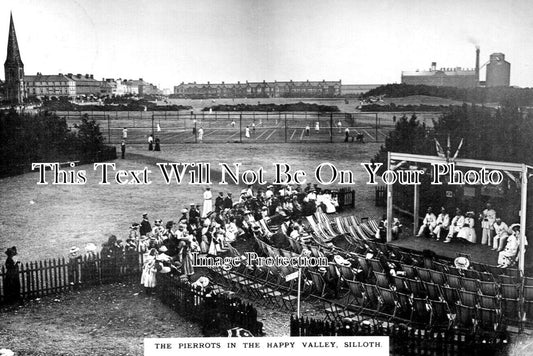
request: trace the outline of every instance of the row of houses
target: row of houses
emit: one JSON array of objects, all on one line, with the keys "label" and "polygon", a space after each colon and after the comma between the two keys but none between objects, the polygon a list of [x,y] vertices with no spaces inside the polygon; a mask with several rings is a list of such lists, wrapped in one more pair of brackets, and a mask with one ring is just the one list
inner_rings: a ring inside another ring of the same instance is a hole
[{"label": "row of houses", "polygon": [[227,98],[262,97],[260,98],[277,97],[336,97],[341,95],[341,81],[291,81],[257,82],[253,82],[221,83],[217,84],[208,82],[203,84],[191,83],[182,83],[174,87],[174,94],[176,97],[189,98]]},{"label": "row of houses", "polygon": [[23,80],[25,93],[25,96],[29,98],[58,97],[67,97],[71,98],[82,97],[120,96],[128,94],[139,95],[161,94],[161,92],[156,86],[150,83],[146,82],[141,78],[137,80],[109,79],[96,80],[92,74],[75,74],[70,73],[66,74],[60,73],[56,75],[44,75],[40,72],[35,75],[25,75]]}]

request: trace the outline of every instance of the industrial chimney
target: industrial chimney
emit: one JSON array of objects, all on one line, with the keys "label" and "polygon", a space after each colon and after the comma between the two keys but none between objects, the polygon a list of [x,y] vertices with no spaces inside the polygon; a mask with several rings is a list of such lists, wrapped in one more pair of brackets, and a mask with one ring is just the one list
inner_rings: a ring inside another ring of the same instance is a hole
[{"label": "industrial chimney", "polygon": [[475,68],[476,80],[479,85],[479,81],[480,61],[480,50],[479,46],[476,46],[476,59]]}]

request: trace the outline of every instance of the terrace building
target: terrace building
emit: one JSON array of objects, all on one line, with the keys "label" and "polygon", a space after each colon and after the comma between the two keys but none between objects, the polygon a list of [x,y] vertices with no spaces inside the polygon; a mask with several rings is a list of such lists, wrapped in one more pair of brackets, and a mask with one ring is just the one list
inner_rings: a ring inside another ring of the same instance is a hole
[{"label": "terrace building", "polygon": [[35,75],[27,75],[23,78],[26,84],[26,92],[28,97],[34,97],[41,98],[46,96],[49,97],[76,97],[76,82],[70,78],[60,73],[57,75],[42,75],[40,72]]},{"label": "terrace building", "polygon": [[190,83],[186,84],[183,82],[179,85],[174,87],[174,95],[184,98],[243,98],[247,97],[256,98],[299,97],[336,97],[341,95],[341,81],[291,81],[257,82],[245,82],[213,84],[209,82],[205,84]]}]

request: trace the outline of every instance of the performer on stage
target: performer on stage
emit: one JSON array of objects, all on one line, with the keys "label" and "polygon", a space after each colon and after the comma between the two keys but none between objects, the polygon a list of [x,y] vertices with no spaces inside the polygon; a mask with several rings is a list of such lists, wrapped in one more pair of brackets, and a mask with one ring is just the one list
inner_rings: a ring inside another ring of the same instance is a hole
[{"label": "performer on stage", "polygon": [[494,228],[493,226],[496,218],[496,214],[495,210],[491,208],[491,204],[487,202],[486,206],[479,218],[481,222],[482,232],[482,237],[481,244],[491,246],[493,242]]},{"label": "performer on stage", "polygon": [[495,233],[493,241],[493,246],[492,250],[496,250],[499,252],[503,251],[504,248],[506,244],[508,236],[509,236],[509,226],[498,217],[493,225],[493,228]]},{"label": "performer on stage", "polygon": [[462,214],[461,210],[457,207],[456,212],[454,217],[452,220],[449,231],[448,235],[444,243],[450,243],[453,237],[455,237],[463,226],[465,218]]},{"label": "performer on stage", "polygon": [[464,220],[463,226],[459,231],[457,235],[458,238],[461,238],[471,243],[475,243],[477,242],[477,238],[476,233],[474,227],[475,221],[474,217],[475,215],[473,211],[471,211],[466,213],[466,216]]},{"label": "performer on stage", "polygon": [[418,234],[416,237],[421,237],[423,236],[427,238],[428,234],[432,232],[436,225],[436,217],[434,213],[432,211],[432,207],[428,207],[427,212],[420,227]]},{"label": "performer on stage", "polygon": [[432,235],[436,237],[437,241],[441,240],[440,239],[441,233],[443,233],[443,231],[446,235],[449,231],[450,219],[449,215],[446,211],[445,207],[441,207],[441,212],[437,217],[436,221],[436,225],[432,231]]}]

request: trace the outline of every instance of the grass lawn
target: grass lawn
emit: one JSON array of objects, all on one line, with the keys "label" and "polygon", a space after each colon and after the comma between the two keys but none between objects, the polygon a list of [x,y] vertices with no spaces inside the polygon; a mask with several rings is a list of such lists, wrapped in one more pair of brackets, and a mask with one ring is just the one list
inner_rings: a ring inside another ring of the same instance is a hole
[{"label": "grass lawn", "polygon": [[[311,183],[315,183],[314,170],[321,162],[330,162],[340,169],[353,171],[355,184],[346,186],[356,190],[356,214],[364,216],[378,216],[381,212],[374,207],[374,187],[365,184],[366,174],[360,163],[369,161],[378,149],[378,144],[373,143],[363,144],[279,144],[275,145],[233,144],[163,145],[161,152],[147,151],[146,145],[130,146],[125,159],[115,160],[117,170],[142,170],[145,166],[151,171],[152,183],[148,185],[120,185],[115,183],[100,186],[100,171],[95,171],[91,164],[75,168],[87,171],[87,183],[82,185],[37,185],[39,177],[37,172],[1,179],[0,192],[3,204],[0,219],[0,246],[3,250],[15,244],[19,252],[19,259],[23,262],[66,256],[71,246],[83,247],[90,242],[101,245],[111,233],[124,240],[127,236],[129,226],[133,222],[139,222],[144,211],[149,212],[150,221],[160,218],[164,221],[177,219],[180,215],[179,211],[191,203],[201,203],[204,186],[185,184],[165,184],[156,162],[207,162],[211,164],[213,191],[216,195],[219,191],[232,192],[235,199],[244,185],[238,186],[234,184],[220,185],[220,163],[242,163],[241,170],[264,168],[267,183],[273,182],[273,162],[289,163],[293,172],[298,169],[306,172]],[[5,255],[1,253],[0,264],[5,260]],[[329,179],[326,170],[324,179]],[[47,177],[52,177],[51,172],[47,172]],[[334,183],[330,187],[339,187]]]}]

